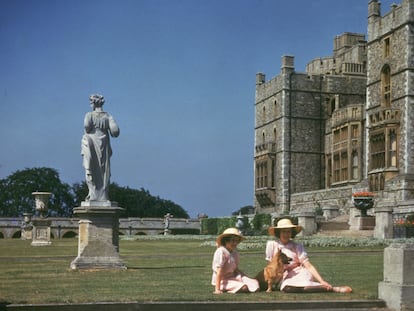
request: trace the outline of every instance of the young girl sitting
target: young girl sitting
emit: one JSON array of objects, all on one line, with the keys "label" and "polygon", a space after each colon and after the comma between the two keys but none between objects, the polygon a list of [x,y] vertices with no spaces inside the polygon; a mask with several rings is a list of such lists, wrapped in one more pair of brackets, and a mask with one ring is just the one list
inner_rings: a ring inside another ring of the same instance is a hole
[{"label": "young girl sitting", "polygon": [[217,247],[213,257],[212,268],[213,271],[211,284],[215,287],[214,294],[220,294],[224,292],[234,293],[245,292],[256,292],[259,288],[258,280],[247,277],[243,272],[241,272],[238,267],[239,263],[239,255],[237,251],[237,246],[244,238],[236,228],[228,228],[220,235],[218,237],[216,241]]}]

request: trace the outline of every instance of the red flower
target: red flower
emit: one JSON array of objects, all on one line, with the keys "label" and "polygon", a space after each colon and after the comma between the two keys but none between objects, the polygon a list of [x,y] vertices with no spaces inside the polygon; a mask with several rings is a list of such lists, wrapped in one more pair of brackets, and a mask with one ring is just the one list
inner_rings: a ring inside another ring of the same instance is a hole
[{"label": "red flower", "polygon": [[356,192],[351,195],[354,197],[374,197],[374,193],[373,192],[365,191],[358,191],[360,192]]}]

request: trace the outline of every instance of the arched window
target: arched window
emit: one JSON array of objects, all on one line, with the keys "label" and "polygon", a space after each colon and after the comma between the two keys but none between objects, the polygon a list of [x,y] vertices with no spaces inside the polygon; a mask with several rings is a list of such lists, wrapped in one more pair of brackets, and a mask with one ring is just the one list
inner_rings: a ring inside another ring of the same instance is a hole
[{"label": "arched window", "polygon": [[390,107],[391,103],[391,80],[390,67],[387,65],[385,65],[382,70],[381,73],[381,91],[382,105],[386,107]]}]

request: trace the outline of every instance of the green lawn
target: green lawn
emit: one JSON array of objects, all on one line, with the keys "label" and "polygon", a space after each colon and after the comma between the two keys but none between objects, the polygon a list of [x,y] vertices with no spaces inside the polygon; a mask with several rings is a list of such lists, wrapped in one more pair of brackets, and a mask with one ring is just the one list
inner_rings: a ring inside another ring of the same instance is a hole
[{"label": "green lawn", "polygon": [[[228,300],[249,301],[298,300],[311,299],[377,299],[378,282],[382,280],[383,258],[382,247],[367,248],[361,247],[306,247],[312,262],[326,279],[335,285],[350,285],[355,291],[349,295],[331,293],[307,294],[285,294],[280,292],[266,293],[213,295],[213,288],[210,284],[211,276],[211,262],[214,251],[214,237],[198,237],[167,238],[159,237],[152,238],[148,237],[120,241],[120,254],[128,268],[127,270],[81,271],[73,271],[69,269],[70,262],[77,256],[77,239],[53,240],[52,245],[34,247],[30,245],[31,241],[25,241],[13,239],[0,239],[0,303],[71,303],[115,301],[121,302],[134,301],[223,301]],[[266,237],[256,239],[249,247],[243,248],[242,244],[249,245],[248,239],[240,244],[241,264],[240,268],[252,277],[265,266],[264,253],[264,245]]]}]

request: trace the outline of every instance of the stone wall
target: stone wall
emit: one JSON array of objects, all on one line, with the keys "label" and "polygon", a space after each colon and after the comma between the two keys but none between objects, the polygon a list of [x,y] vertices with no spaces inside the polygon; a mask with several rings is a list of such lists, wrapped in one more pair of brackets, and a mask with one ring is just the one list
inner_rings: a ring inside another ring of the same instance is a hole
[{"label": "stone wall", "polygon": [[[165,226],[163,218],[121,218],[119,221],[119,227],[121,235],[128,235],[145,234],[152,235],[163,234]],[[51,220],[51,234],[53,238],[61,238],[65,236],[65,234],[72,233],[71,236],[78,233],[78,225],[79,219],[75,218],[65,218],[51,217],[47,219]],[[17,218],[0,218],[0,234],[5,238],[19,237],[19,234],[22,229],[23,219]],[[171,218],[169,229],[172,230],[193,230],[199,233],[201,229],[201,222],[197,219],[191,219]]]}]

